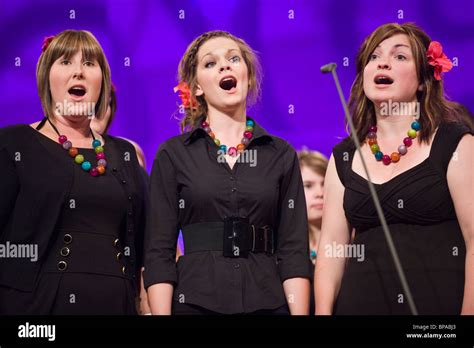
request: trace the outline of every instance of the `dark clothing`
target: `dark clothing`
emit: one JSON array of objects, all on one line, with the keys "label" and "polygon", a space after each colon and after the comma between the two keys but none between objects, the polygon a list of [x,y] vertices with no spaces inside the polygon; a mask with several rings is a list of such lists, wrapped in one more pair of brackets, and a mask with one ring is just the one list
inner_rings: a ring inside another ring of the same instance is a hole
[{"label": "dark clothing", "polygon": [[[199,306],[191,304],[181,303],[173,300],[172,311],[172,315],[222,315],[222,313],[215,312]],[[275,309],[264,309],[249,313],[237,313],[236,315],[242,314],[255,315],[290,315],[289,306],[287,304]]]},{"label": "dark clothing", "polygon": [[[104,176],[93,177],[79,166],[59,144],[26,125],[0,129],[0,166],[7,169],[1,175],[1,191],[8,193],[0,199],[2,212],[9,212],[0,219],[1,243],[38,244],[38,259],[35,263],[26,259],[0,258],[0,314],[136,314],[135,301],[138,269],[142,264],[143,235],[146,197],[146,186],[132,145],[121,139],[105,136],[105,152],[108,165]],[[91,164],[96,164],[94,149],[78,149]],[[15,160],[16,153],[21,155],[20,160]]]},{"label": "dark clothing", "polygon": [[[470,131],[466,127],[455,124],[442,124],[435,135],[429,156],[426,160],[402,173],[385,183],[375,185],[388,225],[419,314],[455,315],[460,313],[462,304],[465,272],[465,244],[448,187],[446,177],[449,162],[462,136]],[[346,139],[335,147],[333,153],[339,177],[345,188],[344,199],[344,209],[347,220],[356,230],[354,244],[365,246],[365,258],[361,263],[355,258],[349,258],[334,310],[334,314],[411,314],[406,297],[403,291],[368,189],[367,181],[352,170],[352,161],[355,149],[350,140]],[[344,160],[344,153],[349,153],[349,161]]]},{"label": "dark clothing", "polygon": [[[160,146],[153,167],[151,178],[151,209],[147,228],[144,278],[146,287],[158,283],[170,283],[175,286],[174,300],[184,299],[185,304],[194,304],[219,313],[248,313],[263,309],[275,309],[286,304],[282,283],[286,279],[298,277],[310,278],[310,267],[308,256],[307,214],[300,170],[296,153],[288,143],[281,139],[267,134],[259,125],[255,124],[254,137],[246,149],[257,154],[257,164],[236,162],[232,170],[227,164],[219,161],[217,145],[202,128],[171,138]],[[186,239],[184,247],[185,254],[175,263],[176,244],[179,230],[187,225],[204,222],[218,222],[233,216],[247,217],[254,226],[270,225],[276,233],[276,251],[274,255],[262,253],[250,253],[248,257],[230,258],[222,256],[223,251],[205,251],[186,254]]]}]

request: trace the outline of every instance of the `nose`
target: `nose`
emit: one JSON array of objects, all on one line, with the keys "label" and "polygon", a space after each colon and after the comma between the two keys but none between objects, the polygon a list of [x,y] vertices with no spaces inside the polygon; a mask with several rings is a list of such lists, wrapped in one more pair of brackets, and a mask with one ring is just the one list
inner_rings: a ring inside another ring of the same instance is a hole
[{"label": "nose", "polygon": [[80,79],[84,78],[83,71],[83,64],[81,63],[74,65],[73,76],[75,78]]},{"label": "nose", "polygon": [[231,70],[231,67],[228,60],[223,60],[222,64],[221,62],[221,68],[220,66],[219,72],[223,72],[227,70]]},{"label": "nose", "polygon": [[314,194],[315,198],[323,198],[324,190],[324,186],[320,184],[319,184],[315,186],[317,187],[316,188]]},{"label": "nose", "polygon": [[388,64],[389,63],[385,61],[381,61],[381,63],[380,61],[377,67],[378,70],[390,70],[391,68],[392,67]]}]

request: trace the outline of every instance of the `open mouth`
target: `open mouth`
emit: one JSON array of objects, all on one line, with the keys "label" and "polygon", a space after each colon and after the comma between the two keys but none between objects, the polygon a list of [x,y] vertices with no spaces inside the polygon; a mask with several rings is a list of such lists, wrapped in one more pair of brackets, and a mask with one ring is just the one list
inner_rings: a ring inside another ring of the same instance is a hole
[{"label": "open mouth", "polygon": [[86,94],[86,91],[84,87],[78,86],[73,86],[75,87],[71,87],[68,91],[68,93],[74,96],[82,97],[83,96]]},{"label": "open mouth", "polygon": [[228,91],[237,86],[237,81],[234,77],[230,76],[227,76],[220,80],[219,84],[220,88],[224,89],[224,90]]},{"label": "open mouth", "polygon": [[377,75],[374,79],[375,84],[380,85],[389,85],[393,83],[394,82],[393,79],[385,75]]}]

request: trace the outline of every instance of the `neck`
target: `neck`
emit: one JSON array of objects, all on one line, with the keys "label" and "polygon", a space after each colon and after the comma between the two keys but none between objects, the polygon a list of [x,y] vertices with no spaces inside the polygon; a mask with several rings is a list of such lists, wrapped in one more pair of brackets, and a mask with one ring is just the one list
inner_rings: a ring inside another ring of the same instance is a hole
[{"label": "neck", "polygon": [[[402,115],[395,113],[390,112],[390,107],[387,115],[387,105],[390,105],[387,101],[384,107],[381,102],[379,105],[374,103],[375,109],[377,126],[377,130],[378,136],[382,137],[386,139],[395,138],[400,138],[400,136],[405,134],[410,128],[411,124],[414,120],[415,114],[406,114]],[[405,104],[415,103],[417,102],[416,98],[411,102]],[[392,105],[397,104],[395,101]],[[383,111],[381,110],[385,108]]]},{"label": "neck", "polygon": [[309,239],[310,244],[310,248],[315,249],[317,248],[321,231],[321,223],[322,221],[323,220],[319,219],[315,221],[308,224],[309,229],[310,241]]},{"label": "neck", "polygon": [[60,134],[65,135],[69,138],[73,139],[88,138],[91,136],[91,129],[90,125],[92,120],[88,117],[83,116],[79,117],[73,117],[55,116],[54,118],[50,118],[50,121],[55,125],[58,130]]},{"label": "neck", "polygon": [[222,111],[209,106],[207,120],[211,128],[214,133],[219,135],[222,139],[242,138],[242,135],[245,130],[246,114],[246,108],[244,104],[237,109],[230,112],[226,111]]}]

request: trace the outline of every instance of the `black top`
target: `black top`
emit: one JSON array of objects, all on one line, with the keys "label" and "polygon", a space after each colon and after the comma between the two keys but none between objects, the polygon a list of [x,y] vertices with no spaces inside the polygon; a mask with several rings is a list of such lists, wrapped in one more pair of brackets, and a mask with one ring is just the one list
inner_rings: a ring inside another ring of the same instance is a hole
[{"label": "black top", "polygon": [[[280,307],[286,303],[281,282],[289,278],[299,277],[310,278],[310,262],[308,258],[308,232],[304,193],[297,155],[291,146],[282,139],[270,135],[256,123],[253,138],[246,149],[256,153],[256,163],[236,163],[232,169],[225,163],[218,161],[218,147],[202,128],[171,138],[160,146],[153,167],[151,178],[150,215],[146,232],[145,286],[166,282],[175,285],[174,300],[197,305],[222,313],[239,313]],[[217,222],[231,216],[248,217],[251,224],[258,226],[271,225],[277,233],[276,255],[270,256],[264,253],[250,254],[248,258],[225,258],[221,251],[207,251],[188,254],[181,257],[175,265],[176,244],[179,231],[183,226],[203,222]]]},{"label": "black top", "polygon": [[[77,192],[77,183],[80,166],[58,145],[26,124],[0,129],[0,193],[0,242],[14,244],[38,244],[38,262],[27,262],[19,258],[8,258],[0,259],[0,285],[24,291],[32,291],[35,287],[39,272],[48,256],[52,246],[58,238],[56,232],[58,227],[71,225],[63,219],[70,219],[71,210],[65,214],[64,209],[70,207],[71,199],[75,199],[77,217],[75,221],[86,230],[92,230],[99,233],[113,234],[119,238],[122,248],[127,248],[128,260],[131,266],[127,270],[127,275],[135,277],[142,263],[143,236],[147,195],[145,178],[139,166],[133,145],[124,140],[110,136],[104,136],[107,165],[105,177],[86,177],[82,187],[88,198],[86,207]],[[94,163],[92,150],[80,149],[83,154]],[[100,218],[93,219],[94,214],[101,214]],[[120,271],[121,267],[114,267],[113,272]],[[109,184],[103,186],[104,180]]]},{"label": "black top", "polygon": [[[460,140],[469,130],[462,125],[445,123],[440,125],[433,139],[429,156],[426,160],[382,184],[374,184],[419,313],[424,314],[460,314],[464,284],[465,244],[448,187],[446,175],[449,162]],[[343,201],[345,214],[350,225],[356,229],[354,246],[364,247],[363,257],[359,254],[349,258],[334,311],[335,314],[411,314],[394,266],[368,187],[367,180],[351,170],[355,148],[349,137],[334,148],[333,154],[339,178],[345,188]]]}]

